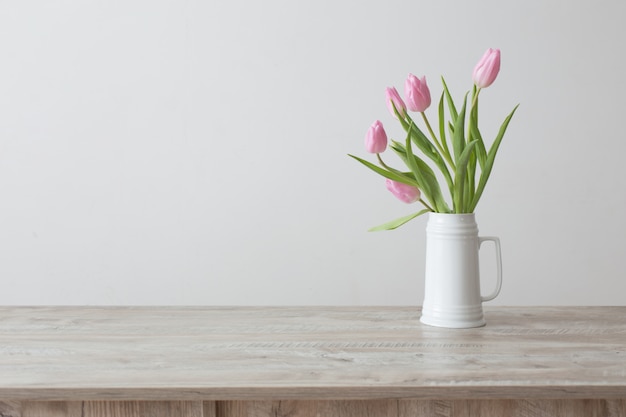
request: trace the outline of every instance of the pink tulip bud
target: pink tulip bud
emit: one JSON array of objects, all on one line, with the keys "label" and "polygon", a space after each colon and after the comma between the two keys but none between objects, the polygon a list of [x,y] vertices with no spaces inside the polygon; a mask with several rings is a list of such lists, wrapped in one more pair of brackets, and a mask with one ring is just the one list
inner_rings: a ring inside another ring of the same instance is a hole
[{"label": "pink tulip bud", "polygon": [[406,106],[395,87],[388,87],[386,90],[386,99],[387,105],[391,114],[396,117],[394,110],[394,105],[396,110],[403,118],[406,114]]},{"label": "pink tulip bud", "polygon": [[385,131],[382,124],[379,120],[376,120],[370,127],[367,132],[366,136],[365,141],[366,150],[371,153],[380,153],[384,152],[387,146],[388,139]]},{"label": "pink tulip bud", "polygon": [[425,76],[420,79],[410,73],[405,83],[405,97],[408,109],[415,112],[423,112],[431,105],[431,99],[430,92],[426,82]]},{"label": "pink tulip bud", "polygon": [[409,204],[420,200],[421,194],[418,188],[413,186],[387,179],[386,178],[386,186],[389,191],[395,196],[402,201]]},{"label": "pink tulip bud", "polygon": [[491,85],[496,78],[500,69],[500,49],[493,49],[489,48],[484,54],[473,70],[472,78],[476,86],[480,88],[485,88]]}]

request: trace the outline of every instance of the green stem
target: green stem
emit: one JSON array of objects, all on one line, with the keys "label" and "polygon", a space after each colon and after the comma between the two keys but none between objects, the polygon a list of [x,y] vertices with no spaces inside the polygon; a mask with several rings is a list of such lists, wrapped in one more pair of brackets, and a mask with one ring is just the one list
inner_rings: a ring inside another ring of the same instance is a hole
[{"label": "green stem", "polygon": [[472,139],[472,134],[473,118],[471,117],[473,113],[475,106],[477,105],[478,99],[479,94],[481,90],[481,88],[477,88],[475,85],[475,91],[472,98],[472,102],[470,108],[470,117],[468,123],[468,132],[467,143],[469,143]]},{"label": "green stem", "polygon": [[419,201],[420,202],[428,209],[433,212],[435,212],[435,210],[431,207],[424,201],[420,198]]},{"label": "green stem", "polygon": [[455,166],[448,152],[445,151],[441,145],[438,140],[431,126],[425,113],[421,111],[421,114],[426,125],[428,130],[430,133],[436,146],[439,151],[444,157],[453,170],[455,170]]},{"label": "green stem", "polygon": [[378,152],[376,155],[378,160],[381,165],[381,166],[390,171],[393,171],[393,169],[385,164],[380,156],[380,155]]},{"label": "green stem", "polygon": [[476,91],[476,93],[473,98],[471,107],[472,109],[475,105],[477,101],[478,97],[479,94],[482,89],[483,88],[477,88]]},{"label": "green stem", "polygon": [[[467,179],[468,193],[469,203],[470,205],[476,191],[475,186],[476,166],[480,162],[476,159],[467,165]],[[481,88],[474,86],[474,92],[470,109],[470,115],[468,123],[467,143],[471,142],[474,138],[472,137],[472,133],[474,122],[474,110],[478,103],[478,98]]]}]

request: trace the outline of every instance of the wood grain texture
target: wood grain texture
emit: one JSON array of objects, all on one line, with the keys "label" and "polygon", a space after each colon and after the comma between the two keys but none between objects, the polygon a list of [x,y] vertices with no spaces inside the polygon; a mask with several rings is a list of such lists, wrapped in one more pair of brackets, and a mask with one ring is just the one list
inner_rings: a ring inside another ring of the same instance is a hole
[{"label": "wood grain texture", "polygon": [[626,417],[626,401],[622,400],[547,400],[540,400],[410,400],[400,400],[398,407],[398,417],[472,417],[476,416],[485,417],[609,417]]},{"label": "wood grain texture", "polygon": [[217,407],[217,403],[212,401],[204,401],[203,404],[203,417],[216,417]]},{"label": "wood grain texture", "polygon": [[316,417],[320,416],[345,417],[500,417],[626,417],[626,400],[574,400],[381,400],[285,401],[245,401],[205,402],[138,402],[48,402],[0,403],[0,417],[181,417]]},{"label": "wood grain texture", "polygon": [[217,417],[315,417],[322,416],[345,417],[505,417],[626,417],[626,401],[620,400],[391,400],[345,401],[337,401],[241,401],[219,403]]},{"label": "wood grain texture", "polygon": [[30,401],[14,402],[0,402],[0,417],[215,417],[215,402],[204,402],[198,401],[194,402],[172,401],[127,401],[121,402],[107,401],[73,401],[69,402],[59,401]]},{"label": "wood grain texture", "polygon": [[83,404],[83,417],[203,417],[203,405],[201,401],[126,401],[121,402],[103,401],[88,401]]},{"label": "wood grain texture", "polygon": [[33,400],[157,400],[200,401],[222,400],[447,399],[503,399],[626,398],[626,307],[556,307],[552,308],[494,307],[484,309],[488,325],[480,329],[451,330],[420,325],[418,308],[380,307],[278,307],[274,308],[146,307],[0,307],[0,401]]},{"label": "wood grain texture", "polygon": [[30,401],[22,402],[21,411],[21,417],[84,417],[82,413],[82,402],[78,401],[61,402],[57,401],[44,401],[38,402]]},{"label": "wood grain texture", "polygon": [[218,403],[217,412],[217,417],[316,417],[320,416],[345,417],[401,417],[398,413],[398,400],[376,400],[372,401],[360,400],[351,401],[238,401]]},{"label": "wood grain texture", "polygon": [[20,401],[11,401],[3,400],[5,401],[0,400],[0,417],[21,417],[21,407],[22,405]]}]

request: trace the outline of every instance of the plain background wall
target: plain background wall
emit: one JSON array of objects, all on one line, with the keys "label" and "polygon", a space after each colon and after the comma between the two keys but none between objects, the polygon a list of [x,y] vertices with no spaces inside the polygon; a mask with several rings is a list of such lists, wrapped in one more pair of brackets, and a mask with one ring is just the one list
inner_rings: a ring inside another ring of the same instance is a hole
[{"label": "plain background wall", "polygon": [[[380,118],[392,138],[403,139],[401,128],[387,112],[383,88],[394,85],[402,90],[406,74],[426,75],[435,101],[440,95],[442,74],[458,100],[471,86],[471,70],[487,47],[502,49],[502,69],[496,82],[481,94],[481,128],[489,139],[514,105],[521,103],[504,140],[492,176],[476,212],[481,233],[502,237],[505,276],[502,294],[492,304],[519,305],[622,304],[626,303],[625,136],[626,60],[624,54],[626,3],[619,1],[367,1],[324,0],[206,1],[162,0],[92,1],[79,0],[33,1],[4,0],[0,2],[0,304],[67,304],[420,305],[423,297],[423,268],[426,218],[420,218],[393,232],[367,233],[367,228],[420,209],[397,201],[385,190],[382,179],[347,157],[348,152],[370,158],[363,148],[364,133],[373,121]],[[493,273],[490,246],[483,254],[485,288],[490,285]]]}]

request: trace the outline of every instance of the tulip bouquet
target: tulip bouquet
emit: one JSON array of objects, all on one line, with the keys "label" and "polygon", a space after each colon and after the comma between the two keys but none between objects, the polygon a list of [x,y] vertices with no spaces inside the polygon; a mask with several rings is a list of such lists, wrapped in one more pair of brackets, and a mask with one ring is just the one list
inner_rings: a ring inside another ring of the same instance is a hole
[{"label": "tulip bouquet", "polygon": [[[410,73],[405,83],[405,102],[394,87],[386,88],[386,103],[392,115],[399,120],[406,134],[405,142],[391,141],[390,147],[406,166],[409,171],[394,169],[386,164],[381,156],[388,146],[387,135],[381,121],[375,121],[368,130],[365,141],[367,151],[376,154],[378,165],[353,155],[349,155],[386,179],[386,188],[404,203],[420,202],[425,209],[376,227],[370,230],[392,230],[426,212],[449,213],[473,213],[490,175],[498,149],[517,105],[506,118],[488,150],[478,126],[478,108],[480,91],[494,83],[500,68],[500,50],[489,48],[475,67],[472,75],[473,85],[468,110],[468,91],[464,97],[460,110],[455,104],[442,76],[443,89],[438,105],[438,136],[434,131],[425,112],[431,106],[431,96],[425,77],[419,78]],[[447,203],[436,175],[426,159],[439,170],[450,194],[452,206]],[[420,129],[409,115],[407,110],[421,114],[425,129]],[[414,154],[413,148],[418,148],[423,157]],[[445,117],[444,109],[447,105],[450,120]]]}]

